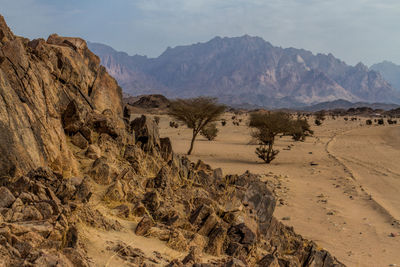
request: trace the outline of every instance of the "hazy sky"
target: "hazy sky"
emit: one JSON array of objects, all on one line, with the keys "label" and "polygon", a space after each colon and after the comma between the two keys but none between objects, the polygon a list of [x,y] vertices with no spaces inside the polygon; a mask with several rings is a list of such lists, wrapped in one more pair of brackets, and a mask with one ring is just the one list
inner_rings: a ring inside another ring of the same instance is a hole
[{"label": "hazy sky", "polygon": [[400,0],[63,0],[0,0],[0,11],[15,34],[30,38],[45,37],[52,33],[68,36],[78,36],[90,41],[108,44],[118,50],[155,57],[162,53],[166,47],[207,41],[216,36],[240,36],[246,34],[262,37],[276,46],[303,48],[314,52],[331,53],[352,65],[361,61],[368,65],[388,59],[400,65]]}]

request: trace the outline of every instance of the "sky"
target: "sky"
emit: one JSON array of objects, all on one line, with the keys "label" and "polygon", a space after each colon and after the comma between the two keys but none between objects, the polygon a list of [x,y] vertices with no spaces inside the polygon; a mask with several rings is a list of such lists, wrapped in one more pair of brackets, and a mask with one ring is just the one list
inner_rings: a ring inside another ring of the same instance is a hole
[{"label": "sky", "polygon": [[0,0],[0,11],[15,34],[30,38],[44,38],[53,33],[66,36],[79,36],[89,41],[103,43],[132,55],[137,54],[157,57],[168,47],[208,41],[216,36],[227,37],[241,36],[246,34],[260,37],[276,46],[302,48],[317,53],[330,53],[352,65],[362,62],[368,66],[386,59],[400,65],[400,0],[63,0]]}]

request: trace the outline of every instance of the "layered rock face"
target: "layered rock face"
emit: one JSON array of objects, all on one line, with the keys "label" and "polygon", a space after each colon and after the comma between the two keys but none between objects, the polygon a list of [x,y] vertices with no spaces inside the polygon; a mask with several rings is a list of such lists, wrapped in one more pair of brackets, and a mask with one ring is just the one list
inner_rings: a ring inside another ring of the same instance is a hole
[{"label": "layered rock face", "polygon": [[[122,113],[121,89],[99,64],[99,59],[88,50],[83,40],[52,35],[46,40],[29,40],[14,36],[0,16],[0,126],[0,167],[0,266],[94,266],[105,263],[118,256],[120,265],[137,266],[167,265],[174,266],[241,266],[343,266],[335,258],[312,242],[304,239],[273,218],[276,198],[258,176],[249,173],[224,177],[220,169],[214,169],[200,161],[195,164],[172,153],[170,139],[159,137],[157,125],[152,119],[144,116],[131,120],[129,112]],[[150,237],[187,256],[174,258],[156,251],[151,255],[138,248],[140,242],[127,243],[121,240],[97,240],[105,243],[101,250],[113,252],[110,259],[94,259],[92,254],[95,235],[86,234],[90,229],[106,235],[111,231],[114,235]],[[132,222],[139,222],[131,229]]]}]

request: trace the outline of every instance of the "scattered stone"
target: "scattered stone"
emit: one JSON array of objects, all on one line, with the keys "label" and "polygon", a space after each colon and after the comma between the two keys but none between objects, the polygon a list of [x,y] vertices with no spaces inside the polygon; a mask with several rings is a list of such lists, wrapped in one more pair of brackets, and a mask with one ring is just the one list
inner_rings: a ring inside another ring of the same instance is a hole
[{"label": "scattered stone", "polygon": [[288,215],[287,217],[283,217],[282,220],[290,220],[290,217]]}]

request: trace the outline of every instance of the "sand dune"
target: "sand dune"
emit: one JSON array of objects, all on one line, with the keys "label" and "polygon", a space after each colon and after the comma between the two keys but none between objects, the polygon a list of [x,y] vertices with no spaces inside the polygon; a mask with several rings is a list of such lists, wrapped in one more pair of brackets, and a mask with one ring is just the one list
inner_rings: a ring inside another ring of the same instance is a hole
[{"label": "sand dune", "polygon": [[[249,144],[251,140],[248,129],[245,125],[233,126],[230,119],[231,114],[226,114],[227,126],[219,127],[220,133],[215,141],[208,141],[201,136],[196,143],[191,160],[201,159],[215,167],[221,167],[225,174],[240,174],[247,170],[264,175],[266,180],[271,180],[276,186],[275,192],[278,197],[278,204],[275,216],[280,219],[286,217],[284,223],[293,226],[298,233],[317,242],[321,246],[329,250],[343,262],[349,266],[387,266],[391,264],[400,265],[400,237],[390,237],[391,233],[397,234],[400,230],[398,225],[394,220],[400,218],[400,149],[400,128],[389,126],[363,126],[365,120],[344,122],[343,118],[326,120],[322,127],[313,127],[316,135],[303,142],[294,142],[288,137],[279,138],[276,145],[281,151],[276,160],[268,165],[259,160],[254,152],[256,146]],[[169,118],[164,116],[160,122],[161,136],[171,136],[174,152],[185,154],[189,146],[191,131],[185,127],[174,129],[168,126]],[[318,164],[312,166],[311,162]]]}]

